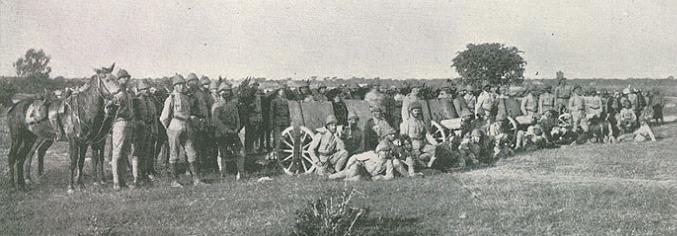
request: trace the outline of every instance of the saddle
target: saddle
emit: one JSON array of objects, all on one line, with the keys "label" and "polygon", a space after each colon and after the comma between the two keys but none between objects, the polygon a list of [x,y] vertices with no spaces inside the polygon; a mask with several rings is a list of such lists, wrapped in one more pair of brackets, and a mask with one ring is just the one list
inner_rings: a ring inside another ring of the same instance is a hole
[{"label": "saddle", "polygon": [[28,107],[26,111],[25,121],[29,130],[40,136],[60,140],[64,137],[63,125],[61,124],[60,119],[65,113],[65,107],[62,101],[58,100],[38,99],[32,102]]}]

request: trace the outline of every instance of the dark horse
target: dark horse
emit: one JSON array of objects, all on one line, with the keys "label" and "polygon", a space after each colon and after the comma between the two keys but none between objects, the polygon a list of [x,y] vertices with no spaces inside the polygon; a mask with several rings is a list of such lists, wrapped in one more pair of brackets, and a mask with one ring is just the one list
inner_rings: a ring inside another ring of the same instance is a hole
[{"label": "dark horse", "polygon": [[[24,165],[27,158],[39,143],[36,142],[42,139],[53,139],[63,137],[69,142],[70,172],[70,179],[68,187],[69,193],[74,191],[74,179],[76,172],[78,176],[77,183],[82,187],[83,168],[86,151],[90,145],[96,149],[102,145],[104,139],[110,130],[115,111],[115,106],[111,105],[115,95],[120,93],[121,89],[115,77],[111,75],[114,65],[109,68],[96,69],[96,73],[87,83],[83,91],[73,94],[62,101],[46,101],[42,102],[35,99],[22,100],[12,106],[8,112],[8,122],[12,141],[8,157],[11,180],[15,188],[25,191]],[[94,151],[95,166],[100,165],[102,170],[103,151]],[[39,119],[29,119],[32,117],[39,117]]]}]

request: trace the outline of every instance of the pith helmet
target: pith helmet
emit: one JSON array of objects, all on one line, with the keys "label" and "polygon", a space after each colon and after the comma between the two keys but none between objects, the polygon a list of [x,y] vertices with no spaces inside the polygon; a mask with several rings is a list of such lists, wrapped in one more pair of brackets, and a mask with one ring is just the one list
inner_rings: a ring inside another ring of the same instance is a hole
[{"label": "pith helmet", "polygon": [[347,119],[359,119],[359,115],[358,117],[355,112],[351,110],[348,113]]},{"label": "pith helmet", "polygon": [[221,91],[232,90],[232,86],[228,83],[226,82],[222,82],[219,87],[218,91],[220,92]]},{"label": "pith helmet", "polygon": [[394,134],[395,134],[395,130],[392,128],[388,126],[385,126],[381,134],[381,138],[383,138],[389,135]]},{"label": "pith helmet", "polygon": [[147,81],[143,80],[138,83],[137,88],[140,92],[142,90],[149,89],[150,87],[150,86]]},{"label": "pith helmet", "polygon": [[118,79],[125,78],[131,78],[131,77],[127,71],[123,69],[120,69],[117,74]]},{"label": "pith helmet", "polygon": [[211,84],[211,80],[206,76],[202,76],[200,79],[200,84],[203,85],[207,85]]},{"label": "pith helmet", "polygon": [[210,88],[210,90],[218,90],[220,86],[220,84],[221,84],[219,80],[213,80],[215,81],[211,81]]},{"label": "pith helmet", "polygon": [[337,118],[333,115],[328,115],[326,119],[325,125],[332,124],[332,123],[334,124],[338,123],[338,122]]},{"label": "pith helmet", "polygon": [[195,80],[199,80],[196,74],[194,73],[190,73],[186,78],[186,82],[189,82]]},{"label": "pith helmet", "polygon": [[471,136],[474,137],[482,137],[483,135],[482,131],[479,129],[475,129],[471,132]]},{"label": "pith helmet", "polygon": [[172,85],[181,84],[185,84],[186,82],[182,75],[177,74],[172,77]]},{"label": "pith helmet", "polygon": [[415,109],[422,109],[422,106],[420,102],[413,102],[410,104],[409,111],[413,111]]}]

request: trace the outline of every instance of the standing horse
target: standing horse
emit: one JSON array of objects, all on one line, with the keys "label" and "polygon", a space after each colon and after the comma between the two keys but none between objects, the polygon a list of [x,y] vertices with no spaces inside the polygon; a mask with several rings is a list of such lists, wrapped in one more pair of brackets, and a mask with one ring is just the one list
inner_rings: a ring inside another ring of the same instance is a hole
[{"label": "standing horse", "polygon": [[[22,100],[12,106],[8,112],[8,122],[12,141],[8,158],[11,180],[15,188],[25,190],[24,167],[26,159],[31,152],[39,139],[52,139],[64,136],[69,142],[70,172],[70,179],[68,187],[69,194],[74,191],[74,182],[75,173],[79,173],[77,183],[82,187],[83,168],[86,149],[91,145],[96,149],[102,147],[102,142],[110,130],[115,111],[115,106],[109,106],[114,99],[115,95],[119,94],[122,90],[115,77],[110,74],[114,68],[114,64],[109,68],[104,68],[97,70],[95,75],[89,80],[82,92],[72,95],[61,101],[50,101],[40,104],[33,100]],[[103,152],[95,150],[95,165],[104,166],[97,155]],[[41,117],[38,119],[29,119],[30,116]]]}]

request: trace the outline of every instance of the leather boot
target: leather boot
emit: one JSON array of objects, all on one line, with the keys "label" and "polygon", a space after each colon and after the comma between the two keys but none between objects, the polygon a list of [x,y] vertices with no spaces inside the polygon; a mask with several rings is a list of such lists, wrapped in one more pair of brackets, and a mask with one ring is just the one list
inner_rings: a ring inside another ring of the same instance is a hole
[{"label": "leather boot", "polygon": [[177,163],[170,163],[170,174],[172,179],[171,186],[171,187],[176,188],[181,188],[183,187],[179,182]]},{"label": "leather boot", "polygon": [[197,163],[193,162],[192,162],[188,164],[191,172],[192,172],[193,184],[195,186],[204,185],[199,176],[198,168],[197,167]]}]

